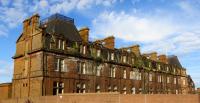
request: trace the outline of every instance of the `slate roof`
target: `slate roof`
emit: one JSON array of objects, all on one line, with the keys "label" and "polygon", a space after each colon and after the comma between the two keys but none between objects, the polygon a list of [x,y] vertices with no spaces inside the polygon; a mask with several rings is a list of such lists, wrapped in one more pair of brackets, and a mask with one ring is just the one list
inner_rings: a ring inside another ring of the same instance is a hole
[{"label": "slate roof", "polygon": [[41,22],[41,26],[47,28],[45,29],[48,34],[54,34],[63,35],[67,40],[81,42],[82,40],[80,35],[75,25],[74,24],[74,20],[71,18],[58,14],[55,14],[46,19],[42,21]]},{"label": "slate roof", "polygon": [[182,66],[179,61],[178,57],[174,55],[170,55],[172,56],[168,56],[168,63],[172,65],[175,65],[182,68]]}]

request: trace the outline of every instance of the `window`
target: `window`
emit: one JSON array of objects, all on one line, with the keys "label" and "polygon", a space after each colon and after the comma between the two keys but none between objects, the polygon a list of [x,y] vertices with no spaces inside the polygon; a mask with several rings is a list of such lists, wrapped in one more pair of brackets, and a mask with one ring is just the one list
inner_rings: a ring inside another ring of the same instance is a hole
[{"label": "window", "polygon": [[111,60],[114,60],[114,53],[111,53]]},{"label": "window", "polygon": [[139,88],[139,94],[142,94],[142,88]]},{"label": "window", "polygon": [[100,85],[97,85],[96,88],[96,92],[99,93],[100,93]]},{"label": "window", "polygon": [[133,74],[133,79],[137,79],[136,76],[136,72],[134,70],[132,74]]},{"label": "window", "polygon": [[60,59],[60,66],[61,72],[66,72],[65,67],[65,63],[64,59]]},{"label": "window", "polygon": [[65,48],[65,41],[60,39],[59,38],[57,48],[60,49],[64,50]]},{"label": "window", "polygon": [[149,81],[152,81],[153,78],[151,72],[149,75]]},{"label": "window", "polygon": [[149,62],[149,68],[151,68],[151,62]]},{"label": "window", "polygon": [[79,82],[76,86],[76,93],[81,93],[81,86]]},{"label": "window", "polygon": [[186,83],[185,79],[183,79],[183,85],[187,84]]},{"label": "window", "polygon": [[78,69],[79,73],[84,74],[86,74],[86,63],[84,62],[80,62],[79,65],[79,69],[78,67],[79,71]]},{"label": "window", "polygon": [[62,50],[65,50],[65,41],[62,41]]},{"label": "window", "polygon": [[62,82],[53,82],[53,95],[63,94],[64,92],[64,83]]},{"label": "window", "polygon": [[176,90],[176,94],[178,94],[178,90]]},{"label": "window", "polygon": [[138,73],[138,80],[141,80],[142,76],[141,73]]},{"label": "window", "polygon": [[161,77],[161,75],[158,75],[158,82],[161,83],[162,82]]},{"label": "window", "polygon": [[131,79],[135,78],[133,76],[133,71],[130,71],[130,79]]},{"label": "window", "polygon": [[126,94],[127,92],[127,88],[125,86],[123,89],[123,94]]},{"label": "window", "polygon": [[131,89],[131,93],[134,94],[136,93],[136,91],[135,87],[132,87]]},{"label": "window", "polygon": [[176,69],[174,68],[173,67],[173,72],[176,73]]},{"label": "window", "polygon": [[108,88],[108,92],[109,92],[113,91],[110,89],[112,89],[110,85]]},{"label": "window", "polygon": [[170,77],[167,77],[167,83],[170,83]]},{"label": "window", "polygon": [[82,92],[85,93],[86,93],[86,86],[84,82],[82,85]]},{"label": "window", "polygon": [[123,63],[126,63],[126,56],[123,56]]},{"label": "window", "polygon": [[108,51],[107,56],[107,60],[110,60],[110,53]]},{"label": "window", "polygon": [[132,64],[136,63],[135,62],[134,58],[132,58]]},{"label": "window", "polygon": [[158,70],[161,70],[161,66],[162,65],[158,64]]},{"label": "window", "polygon": [[114,86],[114,92],[118,92],[118,90],[117,86]]},{"label": "window", "polygon": [[82,74],[86,74],[86,65],[87,64],[83,63],[82,68]]},{"label": "window", "polygon": [[174,84],[176,84],[176,78],[174,78]]},{"label": "window", "polygon": [[66,72],[65,63],[64,59],[57,58],[55,61],[55,63],[56,67],[55,67],[54,71],[57,71]]},{"label": "window", "polygon": [[97,65],[97,70],[96,75],[99,76],[101,75],[101,70],[102,68],[100,64],[98,67]]},{"label": "window", "polygon": [[83,46],[83,54],[86,54],[86,46]]},{"label": "window", "polygon": [[111,73],[111,77],[115,78],[116,76],[116,69],[117,68],[113,67]]},{"label": "window", "polygon": [[97,57],[100,57],[101,53],[101,50],[97,50]]},{"label": "window", "polygon": [[167,73],[169,71],[169,67],[167,65],[166,70],[167,68]]},{"label": "window", "polygon": [[124,69],[123,72],[123,78],[126,79],[126,69]]}]

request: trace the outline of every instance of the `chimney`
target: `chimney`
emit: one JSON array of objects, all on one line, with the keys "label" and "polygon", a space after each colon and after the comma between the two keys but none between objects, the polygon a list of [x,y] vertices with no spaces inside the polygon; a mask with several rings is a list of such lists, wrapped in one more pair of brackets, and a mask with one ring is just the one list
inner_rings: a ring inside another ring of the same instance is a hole
[{"label": "chimney", "polygon": [[31,17],[32,26],[31,24],[32,29],[32,33],[35,33],[37,29],[39,26],[39,18],[40,18],[39,14],[36,14]]},{"label": "chimney", "polygon": [[156,61],[157,61],[157,52],[154,52],[150,53],[150,59]]},{"label": "chimney", "polygon": [[83,41],[84,42],[88,42],[89,40],[89,28],[87,27],[83,27],[85,28],[81,28],[79,31],[79,33]]},{"label": "chimney", "polygon": [[103,39],[102,42],[102,43],[106,48],[113,49],[115,48],[115,37],[114,36],[110,36],[108,37]]},{"label": "chimney", "polygon": [[138,45],[134,45],[130,47],[132,52],[134,52],[137,56],[141,55],[140,50],[140,46]]},{"label": "chimney", "polygon": [[166,55],[159,55],[158,58],[159,61],[167,64],[168,62]]},{"label": "chimney", "polygon": [[40,15],[36,14],[31,17],[23,21],[23,33],[26,34],[30,34],[30,35],[34,33],[35,33],[37,27],[38,29],[39,25],[39,16]]}]

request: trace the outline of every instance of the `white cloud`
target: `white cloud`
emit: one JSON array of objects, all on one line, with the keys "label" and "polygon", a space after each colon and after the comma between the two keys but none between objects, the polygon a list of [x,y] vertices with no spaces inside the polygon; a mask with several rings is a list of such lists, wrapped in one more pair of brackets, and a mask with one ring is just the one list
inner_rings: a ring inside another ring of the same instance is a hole
[{"label": "white cloud", "polygon": [[92,5],[91,4],[95,1],[93,0],[80,0],[77,4],[77,9],[80,10],[86,9],[91,7]]},{"label": "white cloud", "polygon": [[95,34],[98,34],[106,36],[107,35],[113,35],[124,40],[130,41],[149,42],[157,40],[160,40],[174,33],[175,29],[170,23],[164,20],[163,21],[156,19],[152,17],[139,17],[133,14],[127,14],[124,12],[116,13],[118,12],[103,12],[103,13],[99,15],[96,19],[93,20],[93,29]]},{"label": "white cloud", "polygon": [[[96,0],[96,3],[97,5],[110,6],[115,3],[116,3],[117,0]],[[121,2],[121,1],[120,0],[120,2]]]},{"label": "white cloud", "polygon": [[[15,0],[11,2],[10,0],[0,0],[0,5],[4,5],[2,6],[0,6],[0,22],[3,22],[3,27],[7,27],[8,29],[13,28],[17,26],[22,23],[23,20],[29,15],[31,15],[35,13],[38,13],[43,16],[46,15],[48,15],[56,13],[61,13],[61,12],[66,14],[72,11],[73,10],[78,10],[84,12],[81,10],[89,9],[95,6],[110,6],[115,3],[116,3],[117,0],[76,0],[35,0],[31,2],[27,0]],[[7,35],[8,32],[4,30],[0,30],[1,35]]]},{"label": "white cloud", "polygon": [[[114,12],[102,12],[98,17],[93,20],[92,33],[94,34],[98,34],[100,37],[105,36],[113,35],[118,38],[128,42],[137,42],[144,45],[142,45],[142,50],[143,52],[156,51],[163,54],[163,53],[172,54],[177,54],[182,55],[180,54],[190,53],[197,50],[200,50],[200,40],[199,42],[200,37],[200,33],[196,26],[192,27],[185,26],[176,24],[175,20],[171,20],[171,18],[166,18],[163,16],[158,15],[150,16],[145,16],[141,17],[133,13],[129,13],[121,12],[120,13]],[[194,31],[189,31],[189,30],[193,30]]]}]

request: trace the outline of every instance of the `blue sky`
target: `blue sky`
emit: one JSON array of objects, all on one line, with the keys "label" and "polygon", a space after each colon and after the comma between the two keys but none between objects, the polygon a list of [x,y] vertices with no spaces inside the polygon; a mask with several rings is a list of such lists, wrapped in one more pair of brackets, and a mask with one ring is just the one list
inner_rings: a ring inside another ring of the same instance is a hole
[{"label": "blue sky", "polygon": [[178,56],[183,66],[187,69],[187,73],[192,76],[196,86],[200,86],[200,74],[199,76],[200,68],[200,21],[200,0],[0,0],[0,77],[0,83],[5,82],[10,82],[12,78],[13,66],[13,61],[11,58],[15,52],[15,43],[22,30],[22,23],[24,19],[38,12],[42,19],[43,19],[55,13],[60,13],[67,16],[74,18],[76,26],[79,28],[86,26],[90,28],[90,39],[94,40],[98,38],[101,38],[112,35],[116,37],[116,48],[123,46],[127,46],[135,44],[140,44],[142,53],[145,53],[155,51],[159,54],[176,55]]}]

